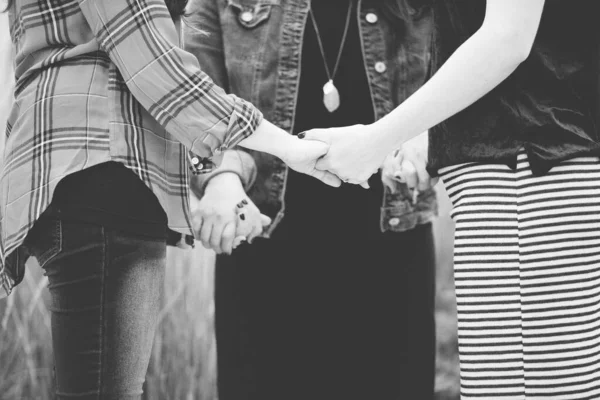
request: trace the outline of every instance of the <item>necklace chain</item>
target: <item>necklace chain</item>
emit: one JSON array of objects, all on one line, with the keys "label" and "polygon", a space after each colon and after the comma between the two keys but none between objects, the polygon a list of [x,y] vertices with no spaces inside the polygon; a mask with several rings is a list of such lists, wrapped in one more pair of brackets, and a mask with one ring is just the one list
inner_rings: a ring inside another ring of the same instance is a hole
[{"label": "necklace chain", "polygon": [[[349,27],[350,19],[353,6],[353,0],[350,0],[343,35],[337,57],[336,61],[334,66],[333,73],[330,72],[325,53],[323,44],[321,38],[320,32],[314,15],[311,7],[309,10],[310,17],[311,17],[313,26],[317,37],[318,43],[323,60],[325,68],[329,81],[333,81],[337,71],[346,39]],[[322,0],[315,0],[318,1],[324,1]]]}]

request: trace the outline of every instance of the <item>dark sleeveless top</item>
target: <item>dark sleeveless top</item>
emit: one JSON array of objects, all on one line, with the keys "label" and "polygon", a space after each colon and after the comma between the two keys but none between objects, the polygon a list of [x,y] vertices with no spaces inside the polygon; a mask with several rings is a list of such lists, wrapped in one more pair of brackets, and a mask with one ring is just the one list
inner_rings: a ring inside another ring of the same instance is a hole
[{"label": "dark sleeveless top", "polygon": [[[547,0],[538,34],[530,55],[507,80],[470,107],[430,130],[429,170],[434,176],[441,167],[470,162],[500,163],[515,167],[517,154],[522,147],[528,153],[534,174],[543,174],[561,161],[583,155],[600,155],[600,147],[597,128],[599,87],[598,82],[600,48],[598,14],[599,5],[597,0]],[[436,70],[460,45],[480,27],[483,21],[486,1],[482,0],[435,0],[434,10],[436,29],[432,71]]]}]

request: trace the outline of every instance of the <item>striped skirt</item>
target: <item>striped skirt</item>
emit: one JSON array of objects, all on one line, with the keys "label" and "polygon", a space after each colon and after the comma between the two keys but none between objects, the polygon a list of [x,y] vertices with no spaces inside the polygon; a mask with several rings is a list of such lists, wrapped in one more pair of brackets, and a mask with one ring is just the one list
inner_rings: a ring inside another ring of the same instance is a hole
[{"label": "striped skirt", "polygon": [[453,204],[452,217],[456,224],[454,261],[458,320],[458,328],[462,399],[600,399],[600,161],[596,158],[579,158],[561,163],[544,176],[536,177],[532,175],[526,155],[520,154],[516,171],[506,166],[472,163],[443,168],[440,174]]}]

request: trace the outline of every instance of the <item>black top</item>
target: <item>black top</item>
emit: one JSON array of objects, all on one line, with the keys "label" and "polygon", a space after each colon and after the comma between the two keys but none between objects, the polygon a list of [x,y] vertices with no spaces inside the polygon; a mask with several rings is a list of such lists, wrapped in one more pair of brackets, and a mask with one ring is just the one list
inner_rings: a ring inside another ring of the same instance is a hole
[{"label": "black top", "polygon": [[122,164],[115,162],[107,162],[86,169],[63,178],[57,186],[48,212],[63,219],[99,224],[122,231],[154,238],[167,238],[167,216],[155,195],[141,180],[136,174]]},{"label": "black top", "polygon": [[[526,148],[534,174],[543,174],[563,160],[585,155],[600,155],[597,127],[598,107],[598,57],[600,48],[597,0],[547,0],[541,23],[530,57],[520,65],[513,75],[477,102],[440,125],[430,130],[430,173],[435,174],[439,168],[472,161],[509,164],[514,169],[519,149]],[[482,25],[486,2],[477,0],[447,1],[435,0],[436,30],[433,70],[437,69],[453,52],[462,43]]]},{"label": "black top", "polygon": [[[273,238],[284,237],[321,238],[325,240],[342,240],[349,236],[365,236],[379,233],[379,217],[382,200],[382,185],[379,175],[374,175],[370,180],[371,189],[367,190],[355,185],[343,184],[341,188],[330,187],[311,177],[289,170],[285,197],[285,217],[274,233]],[[302,49],[301,72],[294,127],[294,134],[313,128],[323,128],[372,123],[374,119],[374,112],[369,89],[358,28],[356,2],[354,1],[348,34],[334,82],[340,94],[340,107],[333,113],[328,112],[323,103],[323,86],[328,80],[314,27],[309,16],[306,24]],[[346,21],[348,0],[312,1],[313,12],[316,18],[330,71],[333,71]]]}]

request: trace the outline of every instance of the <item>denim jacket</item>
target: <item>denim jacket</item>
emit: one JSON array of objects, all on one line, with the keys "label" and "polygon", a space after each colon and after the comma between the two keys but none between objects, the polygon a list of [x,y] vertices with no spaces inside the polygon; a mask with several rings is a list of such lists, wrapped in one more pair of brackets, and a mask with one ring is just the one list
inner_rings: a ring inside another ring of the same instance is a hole
[{"label": "denim jacket", "polygon": [[[251,102],[261,110],[266,119],[291,133],[293,127],[300,74],[302,43],[311,0],[192,0],[189,14],[184,20],[184,47],[197,57],[203,69],[221,87]],[[417,89],[425,80],[429,64],[429,54],[433,22],[430,14],[420,15],[411,23],[396,27],[365,0],[359,0],[358,20],[365,65],[376,119],[385,116]],[[273,222],[264,233],[267,238],[285,215],[284,199],[288,169],[282,161],[271,155],[239,148],[227,151],[219,168],[208,174],[193,178],[192,189],[200,195],[209,179],[215,174],[225,171],[235,172],[240,176],[250,197],[263,213],[272,218]],[[380,218],[381,231],[404,231],[431,221],[437,213],[437,201],[434,189],[420,194],[415,205],[405,184],[399,184],[394,194],[385,186]]]}]

